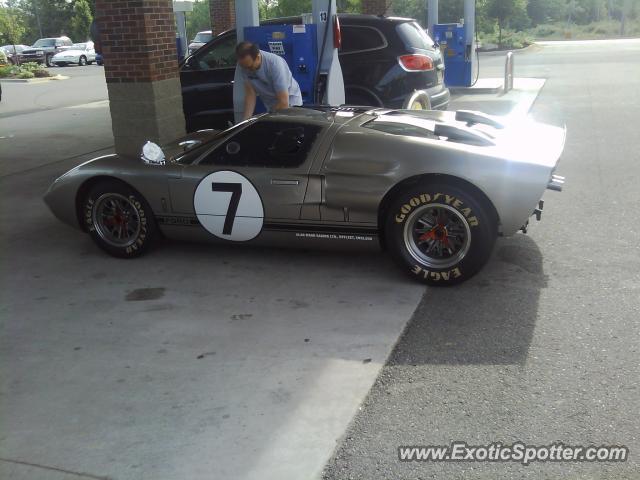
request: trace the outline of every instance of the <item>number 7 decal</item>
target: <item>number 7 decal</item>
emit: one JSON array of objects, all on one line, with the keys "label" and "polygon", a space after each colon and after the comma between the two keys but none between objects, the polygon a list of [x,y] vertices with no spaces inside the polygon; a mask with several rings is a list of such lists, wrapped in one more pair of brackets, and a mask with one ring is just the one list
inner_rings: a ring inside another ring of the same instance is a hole
[{"label": "number 7 decal", "polygon": [[212,185],[212,192],[230,192],[232,195],[229,203],[222,233],[224,235],[231,235],[238,207],[242,193],[242,183],[224,183],[214,182]]},{"label": "number 7 decal", "polygon": [[249,179],[234,171],[223,170],[211,173],[200,180],[194,194],[194,211],[202,227],[216,237],[229,241],[248,241],[259,235],[262,230],[264,219],[264,207],[259,193]]}]

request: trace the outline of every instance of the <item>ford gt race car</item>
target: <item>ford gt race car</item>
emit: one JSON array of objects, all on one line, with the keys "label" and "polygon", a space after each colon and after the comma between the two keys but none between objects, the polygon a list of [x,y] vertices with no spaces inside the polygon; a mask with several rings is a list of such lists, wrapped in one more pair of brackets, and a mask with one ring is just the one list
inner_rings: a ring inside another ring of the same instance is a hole
[{"label": "ford gt race car", "polygon": [[497,236],[525,231],[531,214],[540,218],[544,189],[561,190],[564,179],[554,173],[564,147],[565,130],[526,119],[504,122],[471,110],[452,112],[376,109],[369,107],[293,108],[252,118],[223,131],[200,131],[161,147],[147,141],[139,159],[109,154],[78,166],[56,179],[45,195],[45,202],[59,219],[88,233],[98,246],[113,256],[131,258],[146,252],[162,235],[173,239],[312,248],[385,248],[411,276],[432,285],[452,285],[472,277],[489,258]]}]

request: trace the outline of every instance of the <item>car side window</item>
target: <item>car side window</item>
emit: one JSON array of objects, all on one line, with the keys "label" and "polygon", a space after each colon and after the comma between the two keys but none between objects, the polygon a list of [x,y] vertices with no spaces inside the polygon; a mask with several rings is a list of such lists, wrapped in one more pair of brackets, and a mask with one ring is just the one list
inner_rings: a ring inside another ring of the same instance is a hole
[{"label": "car side window", "polygon": [[302,165],[305,161],[322,127],[313,125],[302,125],[290,122],[262,121],[257,121],[224,142],[202,160],[199,164],[210,164],[232,166],[244,166],[292,168]]},{"label": "car side window", "polygon": [[378,49],[386,47],[386,40],[380,31],[375,28],[364,26],[346,25],[341,27],[342,39],[342,47],[339,53],[346,54]]},{"label": "car side window", "polygon": [[213,44],[208,50],[196,56],[198,65],[201,70],[206,70],[220,68],[235,68],[236,64],[235,50],[236,44],[236,39],[235,35],[230,35]]}]

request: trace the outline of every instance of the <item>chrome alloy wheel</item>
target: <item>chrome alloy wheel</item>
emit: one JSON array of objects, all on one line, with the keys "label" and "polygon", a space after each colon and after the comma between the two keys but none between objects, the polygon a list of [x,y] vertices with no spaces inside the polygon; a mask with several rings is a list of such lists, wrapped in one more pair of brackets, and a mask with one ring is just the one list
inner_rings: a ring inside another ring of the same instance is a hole
[{"label": "chrome alloy wheel", "polygon": [[428,204],[422,206],[411,213],[405,224],[404,231],[404,240],[407,250],[415,260],[430,268],[445,269],[457,264],[465,257],[470,248],[471,234],[468,222],[460,212],[450,206],[441,204]]},{"label": "chrome alloy wheel", "polygon": [[105,193],[98,198],[95,202],[92,213],[92,222],[100,238],[110,245],[116,247],[125,248],[136,242],[141,230],[141,222],[140,215],[136,207],[129,198],[117,193]]}]

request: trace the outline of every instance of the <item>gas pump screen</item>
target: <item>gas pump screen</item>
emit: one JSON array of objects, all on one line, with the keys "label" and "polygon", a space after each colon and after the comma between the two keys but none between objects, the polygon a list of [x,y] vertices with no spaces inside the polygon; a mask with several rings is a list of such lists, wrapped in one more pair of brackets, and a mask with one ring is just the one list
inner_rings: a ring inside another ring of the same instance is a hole
[{"label": "gas pump screen", "polygon": [[269,48],[271,53],[278,55],[283,56],[285,55],[285,51],[284,49],[283,42],[279,41],[273,42],[275,41],[270,41],[268,42]]}]

